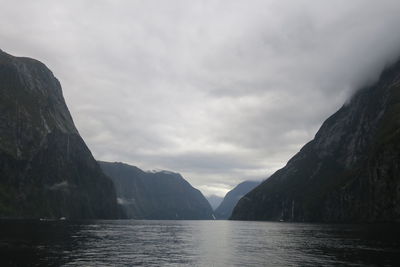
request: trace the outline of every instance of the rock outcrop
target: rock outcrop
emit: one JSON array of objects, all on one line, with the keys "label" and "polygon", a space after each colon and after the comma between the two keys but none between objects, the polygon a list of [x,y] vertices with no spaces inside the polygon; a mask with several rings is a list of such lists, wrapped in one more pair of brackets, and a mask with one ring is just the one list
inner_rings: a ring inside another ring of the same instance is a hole
[{"label": "rock outcrop", "polygon": [[117,208],[116,195],[111,180],[103,173],[76,129],[63,97],[60,83],[46,66],[40,62],[30,58],[14,57],[0,50],[0,217],[39,218],[43,217],[52,218],[66,217],[71,218],[117,218]]},{"label": "rock outcrop", "polygon": [[240,200],[233,212],[231,219],[240,220],[273,220],[296,221],[354,222],[400,221],[400,62],[385,70],[375,85],[357,91],[351,100],[325,121],[313,140],[307,144],[288,162],[286,166],[275,173],[268,179]]}]

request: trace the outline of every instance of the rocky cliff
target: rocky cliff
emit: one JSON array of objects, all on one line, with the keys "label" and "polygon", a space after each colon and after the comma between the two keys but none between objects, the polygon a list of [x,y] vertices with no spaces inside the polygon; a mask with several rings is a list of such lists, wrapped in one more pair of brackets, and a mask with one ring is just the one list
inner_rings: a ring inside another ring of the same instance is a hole
[{"label": "rocky cliff", "polygon": [[171,219],[184,219],[188,220],[209,219],[213,219],[213,212],[211,206],[199,190],[192,187],[180,174],[165,171],[157,172],[145,172],[136,167],[121,163],[99,162],[103,170],[113,181],[115,185],[118,199],[128,217],[136,219],[156,219],[160,220]]},{"label": "rocky cliff", "polygon": [[103,173],[76,129],[63,97],[60,84],[47,67],[40,62],[29,58],[13,57],[0,50],[0,217],[22,217],[36,218],[40,217],[57,218],[61,217],[74,218],[117,218],[117,212],[116,195],[111,181]]},{"label": "rocky cliff", "polygon": [[288,162],[286,166],[275,173],[268,179],[240,200],[234,210],[231,218],[238,220],[274,220],[297,221],[360,222],[400,221],[400,63],[397,63],[383,73],[375,85],[359,90],[342,108],[325,121],[313,140],[307,144]]},{"label": "rocky cliff", "polygon": [[225,195],[224,199],[214,212],[217,219],[228,219],[231,215],[234,208],[240,199],[258,185],[260,184],[260,182],[254,181],[245,181],[239,184]]}]

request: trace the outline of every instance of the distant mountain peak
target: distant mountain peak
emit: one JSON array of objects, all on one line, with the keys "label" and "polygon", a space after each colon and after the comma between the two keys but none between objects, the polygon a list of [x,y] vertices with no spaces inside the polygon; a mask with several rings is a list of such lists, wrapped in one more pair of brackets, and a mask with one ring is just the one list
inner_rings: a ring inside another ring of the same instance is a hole
[{"label": "distant mountain peak", "polygon": [[252,181],[248,180],[240,183],[230,191],[226,194],[219,206],[215,209],[215,214],[218,220],[219,219],[227,219],[230,217],[233,210],[236,205],[240,199],[253,189],[260,184],[260,181]]},{"label": "distant mountain peak", "polygon": [[220,205],[223,200],[223,197],[222,197],[215,195],[210,195],[206,197],[208,201],[213,209],[214,210]]}]

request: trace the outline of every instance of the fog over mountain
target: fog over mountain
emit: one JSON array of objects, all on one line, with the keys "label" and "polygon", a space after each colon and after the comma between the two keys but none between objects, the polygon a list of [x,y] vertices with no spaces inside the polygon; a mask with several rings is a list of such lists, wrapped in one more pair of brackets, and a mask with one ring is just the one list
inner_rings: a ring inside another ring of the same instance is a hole
[{"label": "fog over mountain", "polygon": [[0,0],[0,48],[13,55],[33,57],[45,63],[61,81],[65,98],[78,129],[95,157],[100,160],[128,162],[143,169],[167,169],[181,173],[194,186],[207,195],[223,195],[241,181],[265,178],[286,163],[307,141],[311,140],[324,119],[338,109],[354,90],[375,80],[386,65],[397,60],[400,50],[400,36],[398,28],[400,24],[400,3],[396,1],[355,0],[351,1],[277,1],[182,1],[80,1],[76,0],[60,2],[45,0],[32,1],[24,0],[13,2]]}]

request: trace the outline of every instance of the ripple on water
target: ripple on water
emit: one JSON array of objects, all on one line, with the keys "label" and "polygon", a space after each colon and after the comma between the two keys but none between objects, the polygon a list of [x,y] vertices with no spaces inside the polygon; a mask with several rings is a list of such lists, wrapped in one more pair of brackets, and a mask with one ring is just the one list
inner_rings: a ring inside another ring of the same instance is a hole
[{"label": "ripple on water", "polygon": [[16,265],[111,266],[137,265],[150,266],[305,266],[309,265],[332,266],[346,265],[351,266],[379,265],[394,266],[398,265],[400,258],[400,237],[397,225],[342,225],[254,222],[220,221],[146,221],[124,220],[123,221],[57,222],[21,221],[0,221],[0,253],[2,265]]}]

